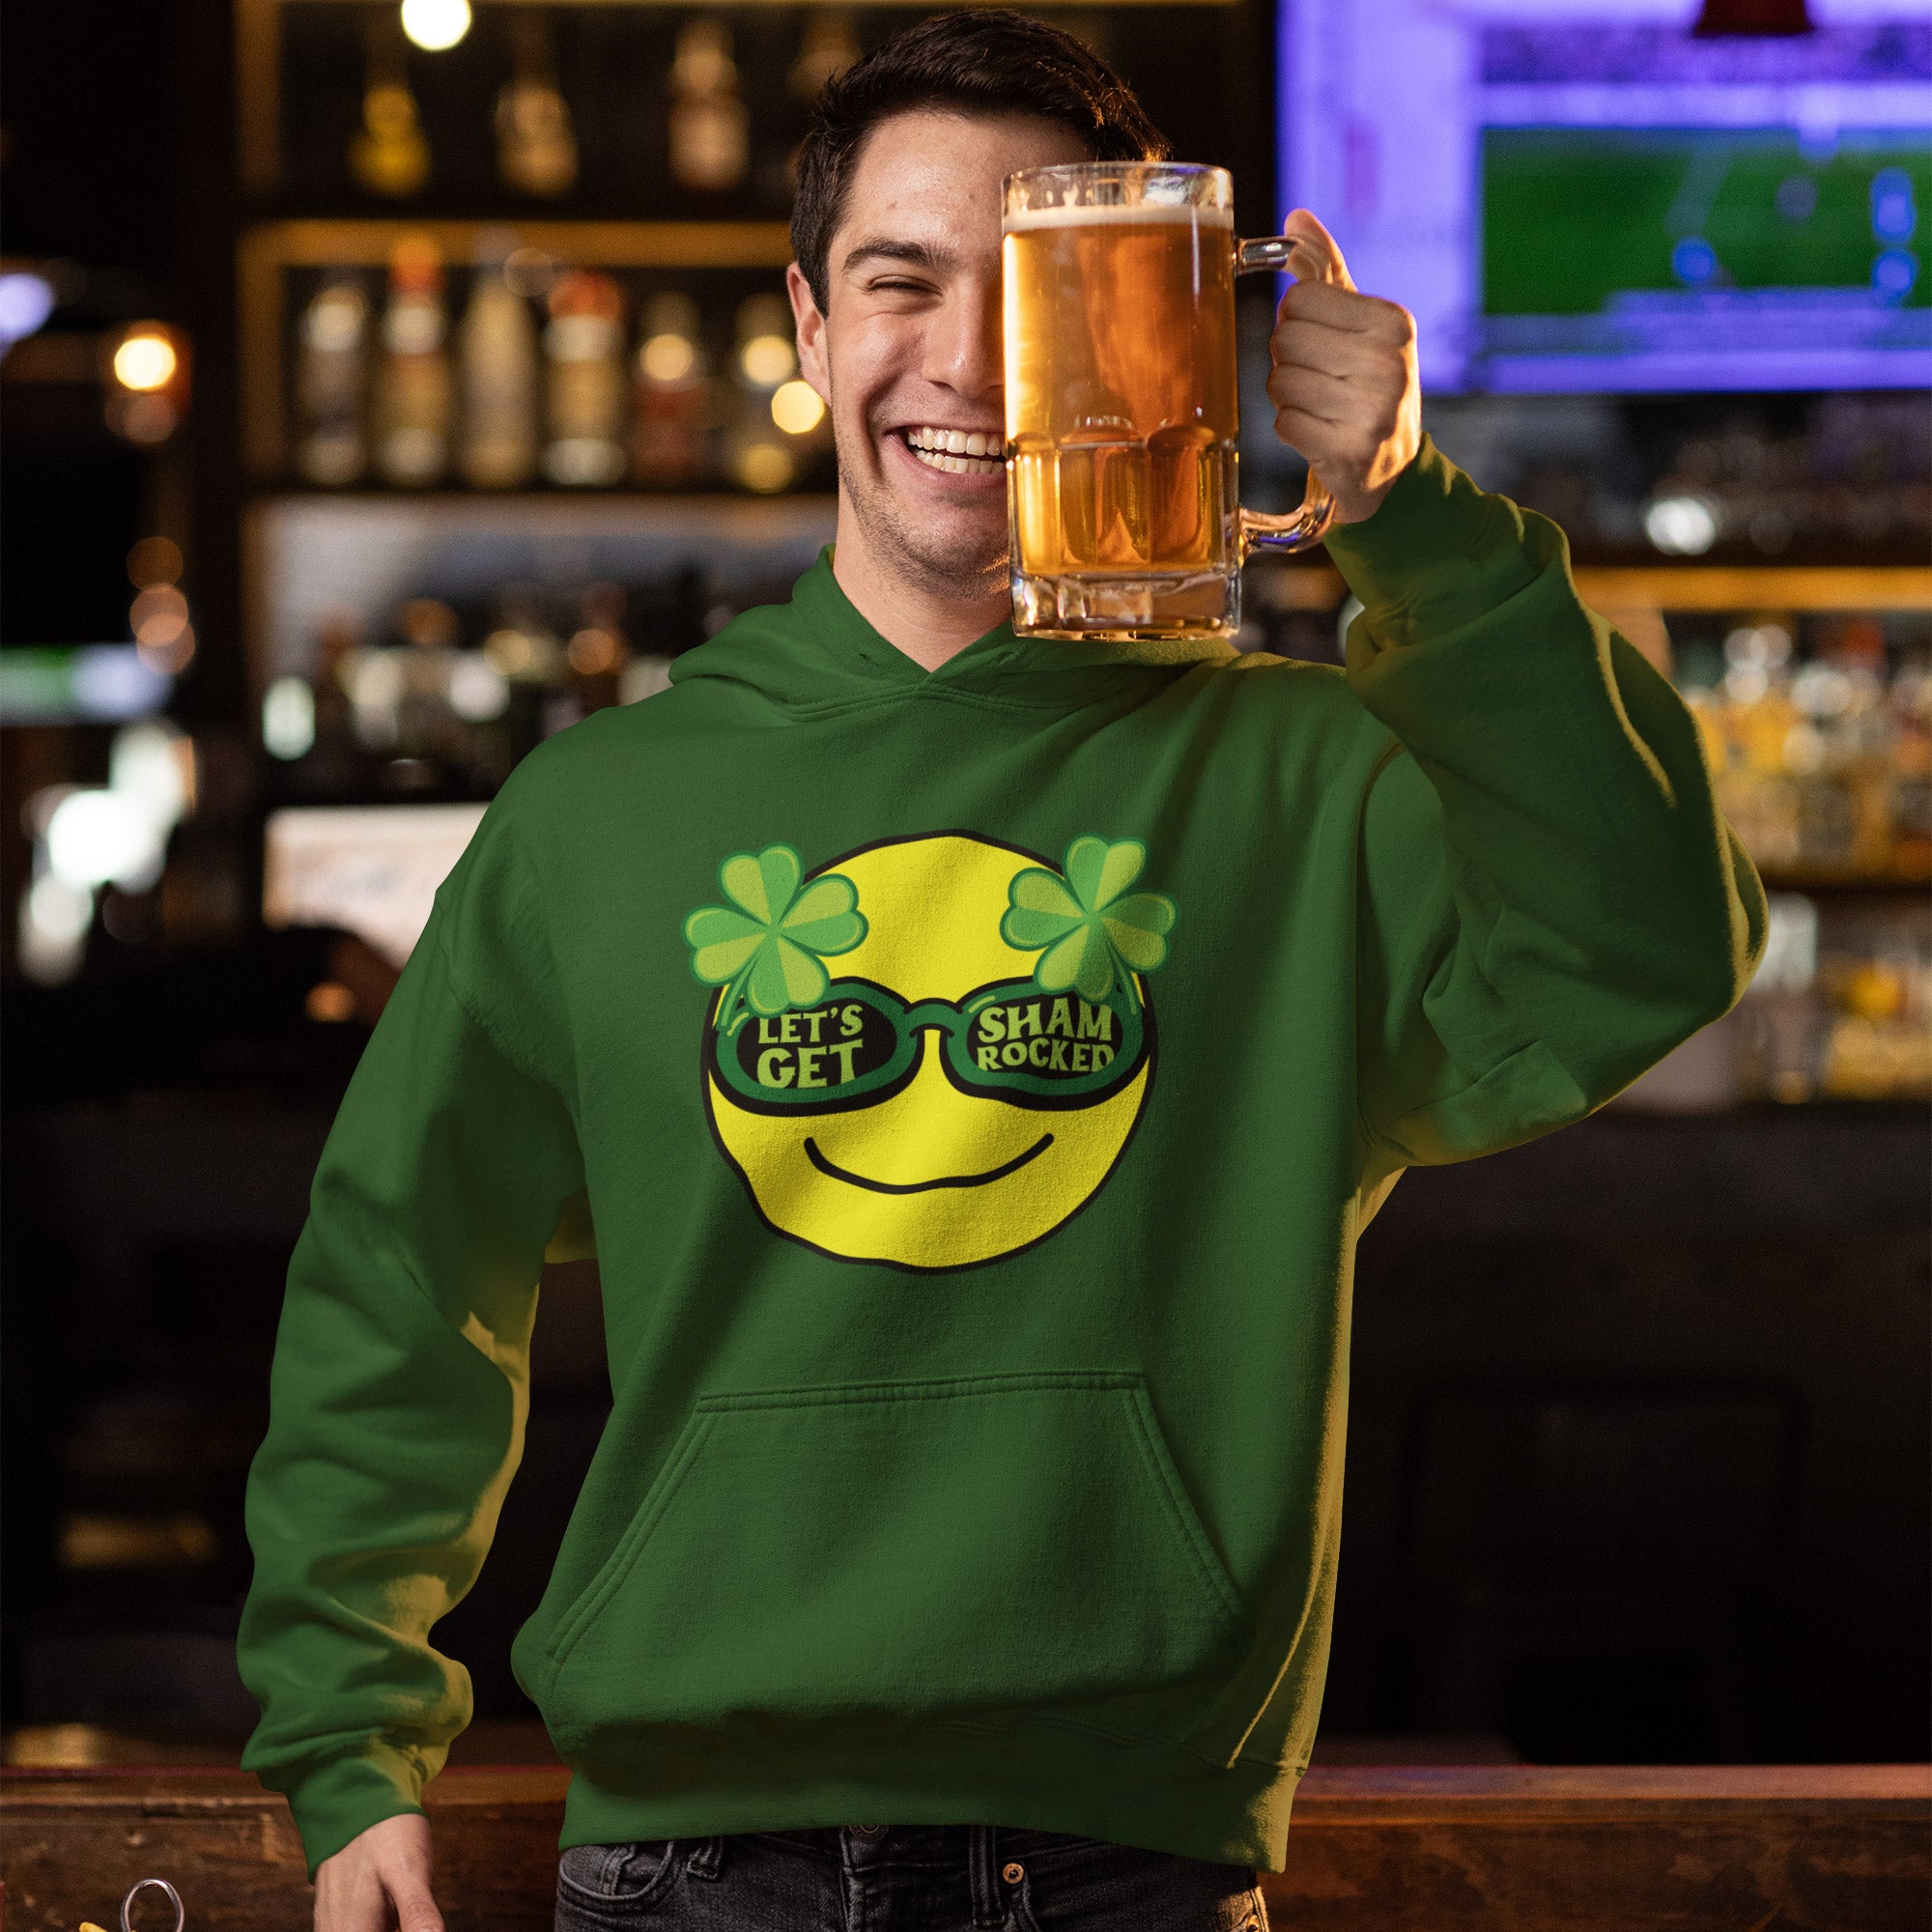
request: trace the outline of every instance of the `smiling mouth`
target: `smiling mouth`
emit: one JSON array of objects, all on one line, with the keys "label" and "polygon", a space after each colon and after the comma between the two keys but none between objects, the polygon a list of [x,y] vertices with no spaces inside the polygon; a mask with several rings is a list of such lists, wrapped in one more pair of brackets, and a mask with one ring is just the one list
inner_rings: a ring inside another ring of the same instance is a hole
[{"label": "smiling mouth", "polygon": [[994,476],[1004,470],[1004,436],[998,432],[966,432],[926,427],[911,427],[893,432],[901,440],[914,458],[926,467],[948,473]]},{"label": "smiling mouth", "polygon": [[980,1174],[966,1176],[951,1176],[911,1183],[893,1183],[871,1179],[841,1168],[825,1155],[813,1138],[806,1138],[803,1149],[813,1167],[825,1176],[867,1190],[892,1195],[908,1195],[943,1188],[967,1188],[986,1185],[1006,1178],[1034,1160],[1053,1144],[1054,1136],[1045,1132],[1032,1147],[1000,1166]]}]

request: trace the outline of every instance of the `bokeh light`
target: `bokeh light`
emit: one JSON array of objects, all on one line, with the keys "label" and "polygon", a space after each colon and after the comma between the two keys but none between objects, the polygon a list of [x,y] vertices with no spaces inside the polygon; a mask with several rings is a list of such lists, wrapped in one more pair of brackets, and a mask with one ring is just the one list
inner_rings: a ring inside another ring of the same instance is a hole
[{"label": "bokeh light", "polygon": [[643,374],[653,382],[668,384],[681,382],[693,374],[697,360],[695,346],[686,336],[667,333],[653,336],[643,344],[639,356]]},{"label": "bokeh light", "polygon": [[469,0],[402,0],[401,20],[404,31],[411,42],[426,51],[443,51],[464,40],[471,25],[472,15]]},{"label": "bokeh light", "polygon": [[787,434],[803,436],[814,430],[825,417],[825,405],[815,390],[801,378],[783,383],[772,396],[771,412],[774,423]]},{"label": "bokeh light", "polygon": [[747,380],[759,386],[776,387],[793,375],[796,365],[794,345],[782,335],[759,334],[745,342],[740,352],[740,367]]},{"label": "bokeh light", "polygon": [[129,332],[117,347],[111,359],[115,379],[125,388],[141,394],[164,389],[175,377],[180,361],[173,342],[159,329],[141,325]]},{"label": "bokeh light", "polygon": [[185,567],[185,560],[179,546],[165,536],[152,536],[139,540],[129,551],[127,562],[128,579],[139,590],[156,585],[171,585],[178,582]]}]

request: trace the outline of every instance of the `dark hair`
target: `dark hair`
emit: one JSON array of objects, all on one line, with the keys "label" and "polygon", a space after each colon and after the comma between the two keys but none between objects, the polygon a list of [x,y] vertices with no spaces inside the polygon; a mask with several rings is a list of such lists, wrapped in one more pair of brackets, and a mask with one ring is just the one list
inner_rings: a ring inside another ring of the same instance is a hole
[{"label": "dark hair", "polygon": [[902,112],[934,106],[979,117],[1028,113],[1066,127],[1081,138],[1094,160],[1166,159],[1172,151],[1127,85],[1093,49],[1063,30],[1005,10],[977,9],[932,15],[899,32],[826,85],[815,103],[811,127],[800,150],[791,237],[794,253],[822,313],[828,302],[827,255],[863,145],[876,125]]}]

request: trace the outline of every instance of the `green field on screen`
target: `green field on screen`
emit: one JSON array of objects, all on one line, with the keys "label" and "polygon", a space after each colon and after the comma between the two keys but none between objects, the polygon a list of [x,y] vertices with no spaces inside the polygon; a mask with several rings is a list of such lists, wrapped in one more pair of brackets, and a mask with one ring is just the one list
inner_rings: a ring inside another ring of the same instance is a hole
[{"label": "green field on screen", "polygon": [[[1917,272],[1902,305],[1922,308],[1932,301],[1932,277],[1925,272],[1928,215],[1932,215],[1932,135],[1844,133],[1829,158],[1807,158],[1792,130],[1617,130],[1564,128],[1488,128],[1483,135],[1484,309],[1490,316],[1595,314],[1617,293],[1706,287],[1861,289],[1871,286],[1874,260],[1882,250],[1902,248],[1917,257]],[[1872,183],[1886,169],[1903,170],[1911,185],[1917,223],[1910,234],[1874,235]],[[1692,236],[1709,243],[1716,271],[1699,283],[1673,269],[1673,251]]]}]

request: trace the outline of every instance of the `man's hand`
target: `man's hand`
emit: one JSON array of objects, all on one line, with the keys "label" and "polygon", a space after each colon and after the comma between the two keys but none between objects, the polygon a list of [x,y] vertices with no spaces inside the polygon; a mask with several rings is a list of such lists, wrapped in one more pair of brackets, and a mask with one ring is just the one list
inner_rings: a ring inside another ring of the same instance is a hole
[{"label": "man's hand", "polygon": [[397,1815],[367,1829],[316,1869],[314,1932],[444,1932],[443,1920],[431,1894],[433,1850],[428,1821],[420,1814]]},{"label": "man's hand", "polygon": [[1413,318],[1404,307],[1356,291],[1335,240],[1310,212],[1296,209],[1284,223],[1284,234],[1296,242],[1289,267],[1299,278],[1281,299],[1270,348],[1273,365],[1267,384],[1279,436],[1303,455],[1335,500],[1335,522],[1351,525],[1371,517],[1397,477],[1419,450],[1421,425]]}]

